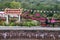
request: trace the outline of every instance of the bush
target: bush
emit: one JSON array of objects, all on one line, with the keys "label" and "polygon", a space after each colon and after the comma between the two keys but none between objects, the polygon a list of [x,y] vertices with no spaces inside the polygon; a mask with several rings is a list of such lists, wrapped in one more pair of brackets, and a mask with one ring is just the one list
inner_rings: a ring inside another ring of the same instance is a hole
[{"label": "bush", "polygon": [[15,23],[13,22],[12,21],[11,23],[7,25],[11,26],[15,26]]},{"label": "bush", "polygon": [[28,21],[23,23],[23,26],[30,26],[28,27],[33,26],[37,26],[38,24],[38,22],[34,20],[35,21]]}]

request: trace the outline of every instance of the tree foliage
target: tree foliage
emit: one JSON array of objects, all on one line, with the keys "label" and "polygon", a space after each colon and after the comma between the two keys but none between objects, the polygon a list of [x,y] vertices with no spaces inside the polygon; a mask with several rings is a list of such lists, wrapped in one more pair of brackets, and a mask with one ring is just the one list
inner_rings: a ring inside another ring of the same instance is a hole
[{"label": "tree foliage", "polygon": [[0,9],[11,8],[21,8],[21,3],[19,2],[11,1],[13,2],[8,2],[0,3]]},{"label": "tree foliage", "polygon": [[13,1],[11,2],[10,3],[10,8],[21,8],[21,4],[22,3]]}]

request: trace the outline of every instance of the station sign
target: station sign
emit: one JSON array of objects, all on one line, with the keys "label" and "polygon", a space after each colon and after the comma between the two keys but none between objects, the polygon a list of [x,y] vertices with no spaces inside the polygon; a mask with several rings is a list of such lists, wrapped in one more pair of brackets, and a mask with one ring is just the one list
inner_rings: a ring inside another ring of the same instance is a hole
[{"label": "station sign", "polygon": [[22,9],[12,9],[6,8],[5,10],[5,14],[21,14],[22,13]]}]

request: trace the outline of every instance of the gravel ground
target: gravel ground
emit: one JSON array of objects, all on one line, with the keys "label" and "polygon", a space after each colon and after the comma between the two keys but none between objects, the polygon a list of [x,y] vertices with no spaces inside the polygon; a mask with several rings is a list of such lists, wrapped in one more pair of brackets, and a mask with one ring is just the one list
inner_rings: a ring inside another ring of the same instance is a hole
[{"label": "gravel ground", "polygon": [[[53,39],[0,39],[1,40],[55,40]],[[56,40],[60,40],[60,39],[56,39]]]},{"label": "gravel ground", "polygon": [[42,40],[40,39],[0,39],[1,40]]}]

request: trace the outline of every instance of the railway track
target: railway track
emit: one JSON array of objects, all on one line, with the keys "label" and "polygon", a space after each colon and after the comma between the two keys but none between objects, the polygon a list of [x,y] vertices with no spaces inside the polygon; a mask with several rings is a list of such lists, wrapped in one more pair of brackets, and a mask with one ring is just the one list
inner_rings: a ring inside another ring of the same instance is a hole
[{"label": "railway track", "polygon": [[60,40],[60,31],[52,31],[44,30],[46,31],[42,30],[0,30],[0,40]]},{"label": "railway track", "polygon": [[0,39],[3,40],[41,40],[39,39]]}]

